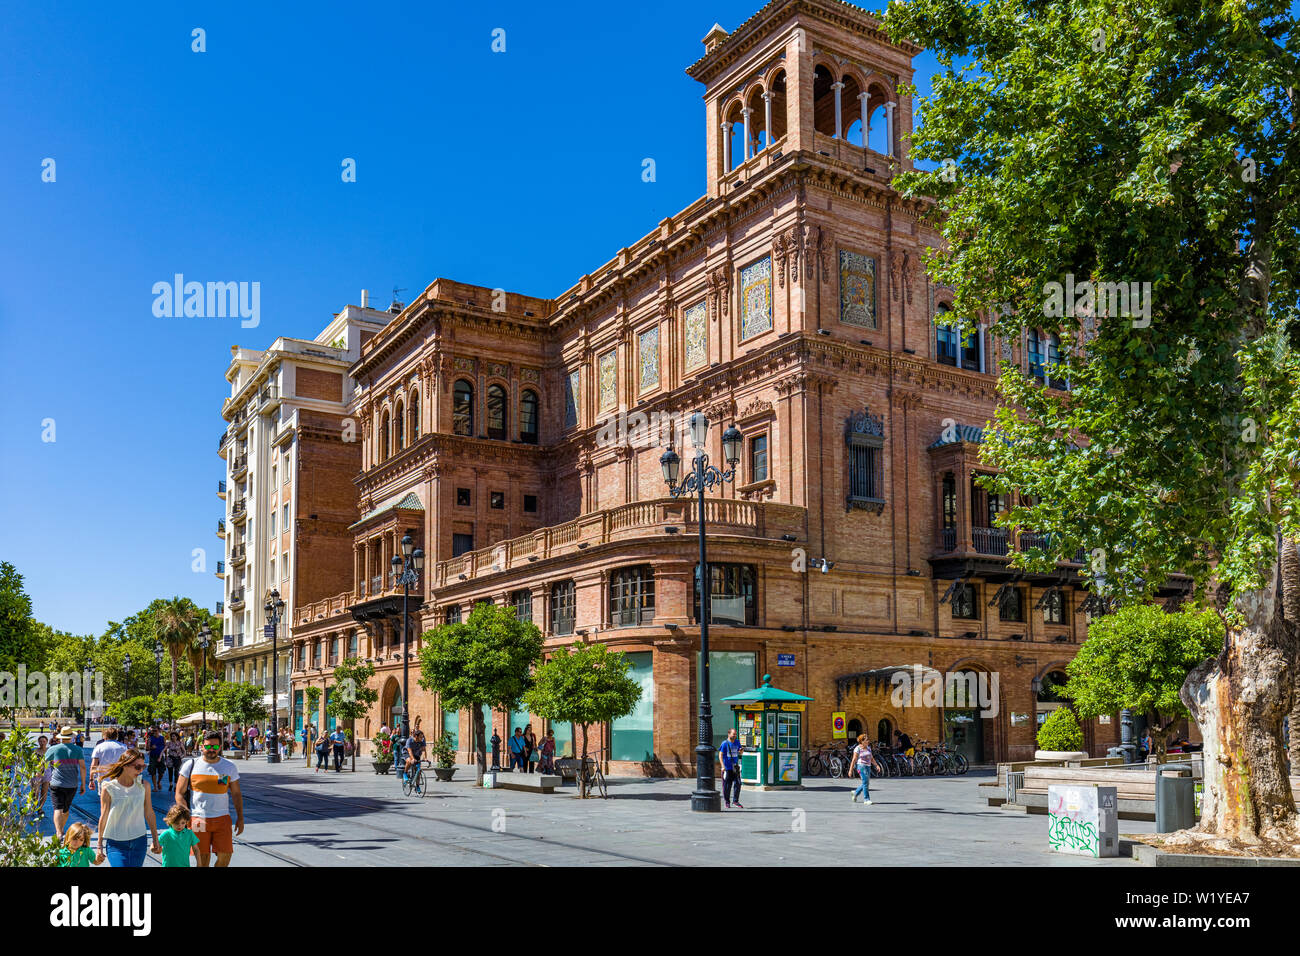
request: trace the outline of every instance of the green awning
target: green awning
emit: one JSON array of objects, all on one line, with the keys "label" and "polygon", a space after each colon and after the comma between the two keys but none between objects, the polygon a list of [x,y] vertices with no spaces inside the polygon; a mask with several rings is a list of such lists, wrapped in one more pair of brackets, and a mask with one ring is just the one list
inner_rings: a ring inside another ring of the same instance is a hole
[{"label": "green awning", "polygon": [[771,686],[771,675],[764,675],[762,686],[753,690],[722,698],[723,701],[762,701],[785,702],[811,701],[813,698],[778,689]]}]

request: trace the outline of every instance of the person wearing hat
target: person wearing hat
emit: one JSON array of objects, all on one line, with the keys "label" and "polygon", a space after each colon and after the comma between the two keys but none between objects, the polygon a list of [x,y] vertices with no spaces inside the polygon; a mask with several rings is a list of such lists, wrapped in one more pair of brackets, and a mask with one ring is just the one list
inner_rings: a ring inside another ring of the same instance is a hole
[{"label": "person wearing hat", "polygon": [[72,727],[64,726],[59,732],[59,742],[45,753],[45,759],[51,770],[50,782],[54,803],[53,819],[57,841],[62,841],[72,803],[78,793],[86,793],[86,771],[84,750],[73,743],[74,733]]}]

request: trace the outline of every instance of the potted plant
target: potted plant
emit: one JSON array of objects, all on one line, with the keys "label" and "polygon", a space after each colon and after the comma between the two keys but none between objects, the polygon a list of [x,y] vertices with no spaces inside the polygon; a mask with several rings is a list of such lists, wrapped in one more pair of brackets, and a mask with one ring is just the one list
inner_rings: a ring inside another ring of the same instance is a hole
[{"label": "potted plant", "polygon": [[1035,760],[1065,761],[1082,759],[1088,756],[1083,750],[1084,735],[1073,712],[1067,706],[1052,711],[1037,732],[1037,742],[1040,749],[1034,753]]},{"label": "potted plant", "polygon": [[373,752],[372,763],[377,774],[387,774],[393,765],[393,739],[392,734],[386,731],[381,731],[372,738]]},{"label": "potted plant", "polygon": [[451,734],[445,731],[434,743],[431,749],[433,755],[436,759],[436,764],[433,769],[436,776],[439,781],[447,782],[452,780],[456,769],[455,762],[455,752],[451,745]]}]

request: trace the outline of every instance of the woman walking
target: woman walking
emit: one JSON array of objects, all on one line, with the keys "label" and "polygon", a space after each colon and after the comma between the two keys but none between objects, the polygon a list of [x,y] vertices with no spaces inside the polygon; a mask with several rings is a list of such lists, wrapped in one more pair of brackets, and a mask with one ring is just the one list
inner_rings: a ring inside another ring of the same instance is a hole
[{"label": "woman walking", "polygon": [[314,772],[319,772],[323,769],[328,770],[327,759],[331,748],[330,741],[327,735],[322,732],[318,736],[315,742],[315,750],[317,758],[317,763]]},{"label": "woman walking", "polygon": [[144,756],[139,751],[129,750],[120,756],[104,775],[101,790],[101,812],[98,825],[96,862],[102,862],[106,855],[112,867],[142,867],[146,852],[146,833],[153,833],[152,851],[157,854],[161,852],[154,810],[150,798],[150,786],[143,774],[146,764]]},{"label": "woman walking", "polygon": [[545,774],[550,774],[554,773],[555,740],[553,729],[548,729],[545,737],[542,741],[540,746],[541,758],[541,764],[540,771]]},{"label": "woman walking", "polygon": [[857,736],[857,745],[854,749],[852,755],[856,771],[862,782],[860,786],[853,791],[853,802],[857,802],[859,793],[862,793],[864,805],[872,805],[869,793],[869,782],[873,757],[866,733]]},{"label": "woman walking", "polygon": [[185,755],[185,749],[179,734],[175,731],[171,731],[167,742],[164,748],[163,760],[168,776],[168,787],[174,791],[179,767]]},{"label": "woman walking", "polygon": [[530,723],[525,727],[524,738],[524,760],[528,774],[535,772],[537,756],[537,740]]}]

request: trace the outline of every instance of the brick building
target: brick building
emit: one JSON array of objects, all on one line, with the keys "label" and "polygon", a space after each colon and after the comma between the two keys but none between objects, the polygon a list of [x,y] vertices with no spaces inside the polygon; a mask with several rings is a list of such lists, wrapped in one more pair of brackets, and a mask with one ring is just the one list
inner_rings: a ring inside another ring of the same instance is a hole
[{"label": "brick building", "polygon": [[[983,328],[964,338],[932,323],[951,300],[921,269],[924,252],[940,238],[923,224],[924,205],[900,197],[890,179],[907,168],[913,103],[897,90],[911,80],[916,47],[889,42],[872,14],[837,0],[774,0],[730,34],[715,24],[689,74],[704,85],[707,194],[550,300],[437,279],[364,347],[352,370],[361,441],[352,579],[334,595],[296,605],[294,686],[327,683],[330,664],[350,652],[377,662],[380,703],[358,733],[368,738],[401,700],[401,600],[387,563],[408,531],[429,558],[412,611],[411,654],[419,653],[419,634],[485,600],[513,606],[542,629],[549,647],[598,640],[629,654],[646,691],[636,712],[597,733],[613,772],[692,774],[698,692],[695,503],[669,497],[658,461],[674,424],[699,409],[709,416],[708,456],[722,467],[720,435],[733,422],[745,437],[734,481],[710,492],[706,506],[713,615],[710,629],[715,731],[720,740],[732,718],[716,701],[773,675],[776,686],[813,697],[805,724],[810,744],[830,739],[833,712],[877,739],[900,727],[918,738],[954,740],[974,762],[1028,758],[1038,717],[1055,706],[1042,683],[1072,659],[1087,628],[1077,562],[1042,576],[1010,572],[1007,551],[1037,540],[993,527],[993,518],[1010,504],[975,485],[982,428],[995,409],[995,356],[1010,357],[1049,387],[1059,342],[994,342]],[[985,708],[954,687],[933,707],[891,695],[893,675],[913,666],[986,689]],[[471,750],[469,714],[446,713],[414,683],[411,719],[428,732],[453,731],[462,756]],[[1090,750],[1100,753],[1119,736],[1114,720],[1085,728]],[[489,722],[504,736],[528,714],[494,714]]]}]

